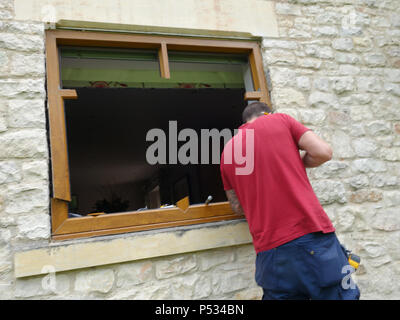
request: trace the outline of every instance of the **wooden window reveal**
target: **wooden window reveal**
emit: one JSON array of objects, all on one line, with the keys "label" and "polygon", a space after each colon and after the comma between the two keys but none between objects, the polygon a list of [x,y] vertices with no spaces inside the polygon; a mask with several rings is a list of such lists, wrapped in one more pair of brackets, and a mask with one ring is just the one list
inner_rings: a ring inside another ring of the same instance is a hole
[{"label": "wooden window reveal", "polygon": [[239,53],[248,55],[254,91],[245,93],[244,100],[256,100],[271,104],[265,79],[260,49],[258,43],[250,41],[241,41],[198,39],[179,37],[169,37],[88,32],[57,30],[47,30],[46,35],[46,62],[48,106],[52,171],[52,184],[53,188],[51,201],[52,239],[57,240],[113,234],[202,223],[241,218],[232,211],[228,202],[192,205],[184,212],[178,207],[163,209],[158,209],[73,218],[68,218],[68,204],[71,200],[64,104],[64,99],[77,99],[77,94],[74,89],[61,89],[60,78],[59,46],[73,46],[150,49],[157,50],[161,77],[169,79],[170,73],[168,58],[168,50],[175,51],[229,53]]}]

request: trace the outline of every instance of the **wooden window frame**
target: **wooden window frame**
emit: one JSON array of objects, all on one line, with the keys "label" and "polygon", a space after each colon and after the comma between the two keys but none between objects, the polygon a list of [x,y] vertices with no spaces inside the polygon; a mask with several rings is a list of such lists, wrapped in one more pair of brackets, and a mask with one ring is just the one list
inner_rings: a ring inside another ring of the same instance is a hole
[{"label": "wooden window frame", "polygon": [[58,240],[114,234],[178,226],[242,218],[243,216],[235,214],[232,210],[228,202],[192,205],[184,212],[179,208],[157,209],[152,210],[116,213],[105,215],[68,218],[68,203],[71,199],[64,105],[64,99],[77,99],[76,90],[62,89],[60,78],[59,45],[154,49],[158,51],[161,78],[170,79],[168,56],[168,50],[198,52],[241,53],[248,54],[253,83],[254,91],[245,93],[244,100],[256,100],[271,104],[264,73],[260,48],[258,42],[248,41],[216,40],[179,37],[139,35],[97,32],[89,32],[62,30],[46,30],[46,62],[48,107],[50,138],[52,177],[51,218],[52,240]]}]

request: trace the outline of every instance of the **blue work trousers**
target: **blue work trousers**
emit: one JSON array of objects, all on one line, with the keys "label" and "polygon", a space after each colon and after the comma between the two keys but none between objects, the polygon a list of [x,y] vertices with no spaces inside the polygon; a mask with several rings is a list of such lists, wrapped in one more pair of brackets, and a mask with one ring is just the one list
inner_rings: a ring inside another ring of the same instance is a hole
[{"label": "blue work trousers", "polygon": [[321,232],[307,234],[294,240],[273,249],[257,253],[256,264],[256,282],[264,290],[263,300],[273,300],[290,299],[301,300],[305,299],[330,300],[358,300],[360,296],[359,289],[352,279],[351,274],[354,269],[349,265],[347,255],[345,250],[338,240],[334,232],[325,234]]}]

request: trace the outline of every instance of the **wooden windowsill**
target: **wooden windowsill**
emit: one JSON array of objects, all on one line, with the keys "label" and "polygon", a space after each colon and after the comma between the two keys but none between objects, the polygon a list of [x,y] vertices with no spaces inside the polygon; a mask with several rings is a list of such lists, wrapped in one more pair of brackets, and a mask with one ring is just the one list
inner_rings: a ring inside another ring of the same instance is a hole
[{"label": "wooden windowsill", "polygon": [[120,235],[85,239],[62,241],[51,243],[47,246],[18,252],[14,254],[14,270],[16,278],[45,274],[52,270],[59,272],[112,264],[158,257],[217,248],[251,243],[252,239],[245,219],[234,220],[178,227],[160,230],[155,230],[124,234]]}]

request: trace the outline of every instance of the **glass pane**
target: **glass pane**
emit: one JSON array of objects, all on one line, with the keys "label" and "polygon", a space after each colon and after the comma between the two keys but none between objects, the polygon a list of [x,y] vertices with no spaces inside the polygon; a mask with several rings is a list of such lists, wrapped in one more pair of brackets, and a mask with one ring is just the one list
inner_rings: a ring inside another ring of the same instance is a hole
[{"label": "glass pane", "polygon": [[64,88],[79,87],[97,87],[128,88],[126,87],[140,88],[144,87],[144,83],[156,83],[161,80],[158,59],[158,54],[156,50],[124,49],[95,48],[73,47],[61,47],[61,83]]},{"label": "glass pane", "polygon": [[212,53],[201,53],[168,51],[171,77],[170,82],[171,87],[186,88],[245,88],[245,74],[248,67],[248,60],[247,55]]}]

